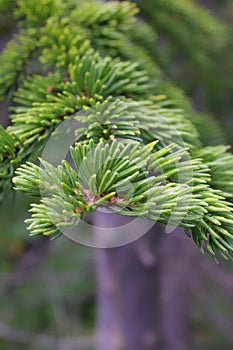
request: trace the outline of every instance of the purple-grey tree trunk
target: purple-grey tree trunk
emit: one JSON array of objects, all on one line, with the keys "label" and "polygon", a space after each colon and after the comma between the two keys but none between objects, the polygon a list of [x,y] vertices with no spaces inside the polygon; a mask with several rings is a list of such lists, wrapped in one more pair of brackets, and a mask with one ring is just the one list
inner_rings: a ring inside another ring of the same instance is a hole
[{"label": "purple-grey tree trunk", "polygon": [[[134,242],[118,248],[102,249],[97,250],[96,265],[97,293],[97,350],[182,350],[193,349],[192,340],[189,333],[189,300],[190,296],[188,282],[191,277],[193,253],[193,247],[190,239],[186,237],[181,229],[177,229],[172,235],[165,235],[164,225],[156,224],[146,235]],[[100,226],[105,222],[115,227],[123,218],[117,215],[111,217],[111,224],[107,214],[100,214],[95,217],[95,225]],[[108,232],[111,234],[111,227]]]}]

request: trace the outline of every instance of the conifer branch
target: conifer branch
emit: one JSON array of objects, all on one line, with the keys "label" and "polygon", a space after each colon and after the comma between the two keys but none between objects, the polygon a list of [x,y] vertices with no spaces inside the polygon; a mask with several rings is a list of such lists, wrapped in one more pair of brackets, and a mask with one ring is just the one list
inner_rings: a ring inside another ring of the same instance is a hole
[{"label": "conifer branch", "polygon": [[[0,190],[3,197],[3,189],[10,187],[12,178],[16,190],[41,198],[39,202],[32,203],[30,211],[32,217],[27,220],[28,228],[32,235],[58,236],[70,227],[76,227],[84,216],[100,207],[105,207],[121,215],[147,218],[167,224],[180,225],[191,235],[201,250],[207,250],[214,256],[217,252],[225,258],[232,258],[233,218],[232,189],[232,173],[233,157],[225,146],[202,147],[201,138],[193,122],[194,111],[179,89],[163,81],[161,72],[148,54],[150,42],[143,48],[141,35],[146,31],[151,32],[151,28],[144,26],[139,36],[133,35],[136,7],[129,2],[101,4],[94,1],[80,2],[53,0],[19,0],[16,13],[21,31],[9,44],[0,58],[0,97],[5,98],[10,92],[14,98],[11,110],[11,125],[5,130],[0,127]],[[28,158],[42,152],[44,146],[62,122],[76,120],[80,127],[75,130],[75,146],[70,149],[71,162],[65,160],[56,166],[40,158],[40,164]],[[196,24],[182,5],[177,9],[187,14],[187,20],[202,30],[206,29],[202,18]],[[162,8],[160,21],[164,21],[166,8]],[[222,46],[216,35],[216,45]]]}]

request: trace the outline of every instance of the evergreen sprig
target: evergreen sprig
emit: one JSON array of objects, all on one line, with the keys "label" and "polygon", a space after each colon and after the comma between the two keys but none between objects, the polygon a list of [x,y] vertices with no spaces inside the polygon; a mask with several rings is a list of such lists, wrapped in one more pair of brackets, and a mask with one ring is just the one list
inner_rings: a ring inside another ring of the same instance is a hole
[{"label": "evergreen sprig", "polygon": [[[17,189],[38,196],[42,195],[41,203],[32,205],[32,218],[27,220],[29,227],[33,234],[44,232],[44,234],[59,233],[59,229],[72,225],[87,212],[94,211],[101,205],[107,206],[111,210],[122,215],[145,217],[165,223],[171,219],[172,224],[178,224],[186,228],[187,232],[191,229],[194,239],[201,249],[204,245],[213,255],[221,246],[221,254],[225,257],[231,256],[231,246],[233,230],[233,216],[231,203],[227,203],[219,192],[211,189],[208,184],[211,178],[208,167],[203,166],[199,159],[189,160],[187,149],[181,149],[174,151],[176,145],[171,145],[157,151],[155,149],[157,142],[143,146],[139,142],[119,141],[115,140],[111,142],[101,141],[96,144],[92,139],[89,143],[81,142],[70,150],[75,169],[66,161],[56,168],[43,160],[40,167],[30,163],[23,164],[16,172],[17,176],[13,179]],[[40,211],[44,212],[47,204],[48,210],[45,218]],[[50,225],[44,227],[44,219],[47,223],[50,216]],[[57,226],[57,231],[51,230],[52,226]]]},{"label": "evergreen sprig", "polygon": [[10,41],[7,47],[4,51],[0,58],[1,71],[0,72],[0,101],[3,100],[16,89],[21,83],[24,79],[26,75],[30,72],[30,68],[29,63],[34,59],[37,48],[38,30],[34,29],[24,29],[20,31],[20,33],[15,35],[12,41]]},{"label": "evergreen sprig", "polygon": [[198,156],[200,156],[210,169],[211,173],[211,179],[210,183],[212,187],[222,191],[224,197],[232,201],[233,185],[233,155],[229,152],[230,146],[208,146],[198,151]]},{"label": "evergreen sprig", "polygon": [[[147,39],[143,49],[143,33],[150,33],[152,28],[144,26],[138,36],[132,34],[139,22],[133,16],[137,11],[136,7],[128,2],[111,2],[104,4],[93,1],[45,0],[38,1],[20,0],[17,4],[16,16],[20,28],[19,32],[8,45],[0,59],[0,95],[2,99],[10,94],[13,103],[11,107],[11,125],[6,129],[0,128],[0,185],[1,193],[10,186],[12,177],[16,189],[42,198],[30,206],[31,217],[27,221],[28,227],[33,235],[42,234],[52,236],[60,235],[69,227],[77,226],[82,217],[102,206],[122,215],[147,218],[167,224],[182,226],[192,237],[201,250],[206,249],[214,256],[217,252],[225,258],[232,257],[233,220],[232,189],[232,157],[225,146],[203,147],[199,134],[193,123],[195,115],[189,103],[180,90],[163,80],[161,73],[151,59],[155,53],[147,53],[151,44]],[[64,160],[58,166],[40,158],[40,164],[28,158],[42,152],[44,146],[51,136],[56,137],[56,128],[64,122],[74,120],[79,123],[75,133],[75,146],[70,148],[70,161]],[[204,30],[203,18],[196,24],[187,12],[187,20]],[[161,22],[167,9],[162,8]],[[216,40],[216,45],[221,45],[221,40]]]},{"label": "evergreen sprig", "polygon": [[[195,96],[203,96],[199,100],[199,104],[203,109],[207,107],[215,115],[223,114],[228,115],[232,106],[229,102],[231,98],[232,74],[232,66],[230,57],[232,57],[232,32],[230,26],[225,23],[222,23],[211,15],[202,4],[198,4],[194,1],[184,0],[175,1],[171,0],[166,1],[162,0],[135,0],[142,11],[142,16],[145,17],[153,28],[158,38],[158,42],[153,51],[146,45],[141,44],[156,61],[159,66],[168,78],[172,79],[175,83],[184,88],[188,95]],[[222,3],[223,8],[227,11],[227,5]],[[185,78],[189,75],[189,79]]]}]

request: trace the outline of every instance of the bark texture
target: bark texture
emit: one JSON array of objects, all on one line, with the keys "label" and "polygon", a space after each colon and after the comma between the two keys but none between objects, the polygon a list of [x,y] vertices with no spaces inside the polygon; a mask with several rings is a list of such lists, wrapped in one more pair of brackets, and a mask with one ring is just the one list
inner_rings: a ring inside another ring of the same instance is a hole
[{"label": "bark texture", "polygon": [[[193,348],[189,333],[188,317],[189,313],[189,281],[191,277],[192,254],[193,246],[192,241],[185,236],[181,229],[177,229],[172,235],[165,235],[164,225],[156,224],[146,235],[132,243],[118,248],[104,249],[98,249],[96,260],[97,296],[97,350],[185,350]],[[123,219],[117,215],[111,217],[111,224],[107,214],[96,215],[95,221],[96,227],[100,223],[106,222],[114,227]],[[111,233],[111,227],[108,232]]]}]

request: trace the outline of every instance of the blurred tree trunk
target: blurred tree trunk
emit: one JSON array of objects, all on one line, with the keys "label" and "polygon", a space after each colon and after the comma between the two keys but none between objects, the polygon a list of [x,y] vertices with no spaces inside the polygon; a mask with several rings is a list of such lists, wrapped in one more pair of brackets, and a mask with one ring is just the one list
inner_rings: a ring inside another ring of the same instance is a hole
[{"label": "blurred tree trunk", "polygon": [[[133,243],[118,248],[98,249],[97,254],[96,274],[97,282],[97,350],[182,350],[193,349],[192,341],[189,332],[189,313],[190,291],[188,283],[191,277],[193,253],[189,254],[193,249],[191,242],[183,233],[181,229],[177,229],[172,236],[165,235],[164,225],[156,224],[147,234]],[[95,226],[108,221],[107,214],[102,214],[96,217]],[[116,214],[111,220],[111,225],[116,227],[123,219]],[[108,232],[111,234],[111,227]]]}]

